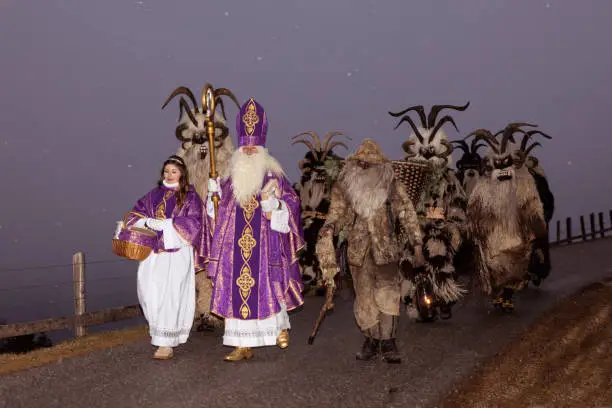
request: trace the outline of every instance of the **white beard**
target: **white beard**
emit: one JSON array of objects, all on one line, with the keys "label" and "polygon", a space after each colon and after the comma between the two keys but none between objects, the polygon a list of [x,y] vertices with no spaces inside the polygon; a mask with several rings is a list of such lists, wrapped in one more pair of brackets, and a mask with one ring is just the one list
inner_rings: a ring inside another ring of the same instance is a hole
[{"label": "white beard", "polygon": [[268,150],[257,145],[258,153],[250,155],[245,154],[239,149],[234,152],[230,160],[229,170],[229,174],[231,181],[233,196],[239,203],[244,204],[254,195],[258,194],[262,187],[268,165],[269,155]]}]

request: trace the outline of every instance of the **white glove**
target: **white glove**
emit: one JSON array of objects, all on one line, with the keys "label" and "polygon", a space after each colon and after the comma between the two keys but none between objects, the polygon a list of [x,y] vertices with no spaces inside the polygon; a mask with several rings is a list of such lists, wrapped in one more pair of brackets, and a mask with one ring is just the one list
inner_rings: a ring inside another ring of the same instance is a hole
[{"label": "white glove", "polygon": [[207,214],[210,218],[214,219],[214,204],[210,197],[211,195],[209,192],[209,196],[206,202],[206,208]]},{"label": "white glove", "polygon": [[272,196],[266,200],[262,200],[261,202],[262,210],[265,212],[271,212],[279,209],[280,204],[279,200],[276,197]]},{"label": "white glove", "polygon": [[164,223],[164,220],[161,220],[149,218],[146,221],[145,225],[149,228],[156,231],[162,231]]},{"label": "white glove", "polygon": [[212,193],[220,193],[219,180],[218,178],[214,179],[209,178],[208,181],[208,190],[209,194]]}]

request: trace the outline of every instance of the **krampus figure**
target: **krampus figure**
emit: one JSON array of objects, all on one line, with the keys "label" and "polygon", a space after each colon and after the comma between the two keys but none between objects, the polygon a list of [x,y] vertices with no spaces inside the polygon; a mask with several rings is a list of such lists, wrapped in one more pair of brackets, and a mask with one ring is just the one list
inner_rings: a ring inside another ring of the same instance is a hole
[{"label": "krampus figure", "polygon": [[[302,221],[306,245],[306,249],[301,255],[299,260],[305,293],[312,287],[317,287],[317,294],[322,296],[325,292],[325,288],[322,284],[322,275],[315,249],[319,231],[325,221],[329,209],[331,189],[337,178],[343,165],[344,159],[336,155],[332,149],[341,146],[348,149],[345,143],[338,141],[331,142],[334,137],[343,135],[343,132],[329,132],[325,137],[322,144],[317,133],[311,131],[301,133],[293,137],[293,144],[301,143],[307,146],[309,150],[299,165],[302,175],[300,182],[295,184],[294,188],[300,196]],[[337,235],[334,242],[337,249],[341,243]],[[296,139],[308,134],[313,140],[301,139]]]},{"label": "krampus figure", "polygon": [[521,142],[520,149],[524,152],[525,158],[525,164],[530,173],[534,178],[538,192],[540,198],[543,206],[545,220],[548,225],[554,213],[554,196],[549,186],[545,172],[539,165],[539,160],[534,156],[530,154],[534,148],[541,145],[537,142],[527,146],[530,138],[534,135],[538,134],[548,139],[552,138],[548,135],[536,130],[531,131],[525,132],[525,136]]},{"label": "krampus figure", "polygon": [[[468,207],[469,233],[476,247],[475,258],[479,279],[485,293],[493,296],[495,305],[509,311],[513,309],[512,296],[514,292],[524,288],[526,273],[529,269],[534,248],[547,247],[548,237],[542,204],[534,180],[524,162],[529,152],[510,146],[509,142],[515,132],[522,132],[519,126],[527,124],[510,124],[503,130],[501,141],[497,142],[491,132],[482,129],[471,133],[479,140],[483,140],[489,144],[491,151],[484,159],[483,173],[469,196]],[[540,266],[544,269],[549,269],[545,264],[546,260]]]},{"label": "krampus figure", "polygon": [[[340,175],[332,190],[330,210],[324,225],[320,230],[316,250],[326,283],[333,286],[335,276],[339,269],[332,237],[347,228],[347,254],[353,279],[355,294],[354,312],[357,325],[366,337],[361,350],[356,356],[358,360],[369,360],[380,355],[387,363],[398,363],[402,361],[395,342],[400,311],[400,263],[413,263],[420,267],[423,261],[422,237],[417,216],[409,196],[394,175],[393,165],[373,140],[366,138],[353,155],[348,157]],[[405,234],[396,234],[399,226]]]},{"label": "krampus figure", "polygon": [[[528,146],[529,139],[535,135],[540,135],[551,140],[550,136],[537,130],[532,130],[527,132],[521,132],[525,134],[520,145],[520,150],[525,158],[525,165],[534,180],[538,194],[543,207],[544,216],[548,234],[549,224],[554,212],[554,196],[550,188],[545,174],[543,170],[539,165],[539,161],[535,156],[531,155],[531,151],[536,147],[541,145],[537,142]],[[545,241],[535,241],[533,251],[529,267],[529,276],[532,282],[537,286],[549,275],[551,267],[549,249],[549,244],[548,239]]]},{"label": "krampus figure", "polygon": [[[410,111],[416,111],[421,119],[420,127],[415,124],[410,116],[403,116],[396,128],[406,120],[414,131],[402,146],[408,157],[430,161],[433,170],[416,209],[424,236],[423,240],[424,268],[405,272],[407,276],[404,286],[404,298],[409,307],[417,306],[421,320],[433,320],[436,316],[436,306],[440,307],[441,317],[447,319],[451,317],[451,307],[465,292],[456,281],[454,261],[455,255],[461,246],[466,232],[466,216],[465,212],[467,203],[465,193],[454,171],[450,168],[453,149],[442,127],[448,121],[458,130],[453,118],[447,115],[437,121],[439,112],[444,109],[464,111],[469,107],[469,101],[465,106],[434,105],[426,117],[423,106],[414,106],[397,113],[388,112],[394,117],[398,117]],[[415,294],[421,292],[421,286],[432,293],[434,300],[429,299],[422,308]],[[427,308],[427,313],[422,312]]]},{"label": "krampus figure", "polygon": [[[205,126],[206,118],[204,108],[200,108],[191,90],[185,87],[178,87],[170,95],[164,103],[162,109],[173,99],[181,94],[188,98],[192,106],[181,96],[179,100],[179,123],[174,133],[181,144],[176,154],[184,159],[191,181],[200,197],[205,200],[208,193],[208,182],[210,171],[210,159],[208,155],[209,149],[208,145],[209,141]],[[216,99],[216,106],[220,108],[214,113],[215,123],[215,161],[217,172],[223,175],[228,166],[229,160],[235,148],[232,139],[229,135],[223,102],[220,96]],[[222,327],[223,323],[220,319],[210,314],[210,307],[212,291],[211,282],[201,268],[196,275],[196,318],[200,318],[200,323],[197,327],[198,331],[212,331],[216,327]],[[229,92],[223,94],[229,96],[239,108],[239,102]]]}]

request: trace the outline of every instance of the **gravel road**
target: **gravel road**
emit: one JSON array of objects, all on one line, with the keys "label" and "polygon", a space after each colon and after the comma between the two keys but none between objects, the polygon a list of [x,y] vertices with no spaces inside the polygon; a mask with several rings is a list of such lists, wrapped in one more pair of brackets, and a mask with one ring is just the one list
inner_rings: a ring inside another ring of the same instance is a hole
[{"label": "gravel road", "polygon": [[391,366],[378,362],[356,362],[354,355],[363,341],[353,321],[351,295],[344,291],[337,300],[335,313],[326,319],[313,346],[306,343],[323,298],[308,298],[304,309],[292,315],[291,345],[286,351],[276,348],[256,349],[254,359],[247,362],[225,363],[223,357],[230,349],[221,346],[220,334],[193,333],[188,343],[177,349],[173,361],[156,361],[151,358],[154,348],[145,341],[135,343],[0,377],[0,407],[72,408],[125,407],[169,408],[174,407],[272,407],[276,408],[315,407],[431,407],[458,380],[514,339],[527,325],[557,302],[585,284],[612,275],[612,240],[604,240],[552,249],[553,272],[540,288],[529,288],[518,297],[514,314],[503,315],[491,309],[487,302],[472,296],[455,308],[453,320],[426,324],[412,323],[405,315],[400,323],[399,346],[404,355],[404,364]]}]

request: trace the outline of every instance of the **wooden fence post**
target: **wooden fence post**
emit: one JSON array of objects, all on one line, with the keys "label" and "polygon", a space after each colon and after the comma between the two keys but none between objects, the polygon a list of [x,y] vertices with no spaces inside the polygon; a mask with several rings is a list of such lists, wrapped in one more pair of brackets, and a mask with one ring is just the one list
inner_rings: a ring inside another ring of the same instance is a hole
[{"label": "wooden fence post", "polygon": [[[75,316],[80,316],[85,314],[86,308],[85,285],[85,262],[84,255],[82,252],[78,252],[73,255],[73,273],[74,289],[75,311]],[[75,327],[75,334],[77,338],[87,335],[87,327],[78,323]]]},{"label": "wooden fence post", "polygon": [[604,238],[605,236],[604,219],[603,212],[599,212],[598,214],[599,222],[600,234],[601,238]]},{"label": "wooden fence post", "polygon": [[568,217],[566,219],[566,238],[567,244],[571,244],[572,242],[572,230],[571,219],[572,218]]},{"label": "wooden fence post", "polygon": [[558,220],[556,222],[556,243],[559,244],[560,244],[561,238],[561,222],[562,221]]},{"label": "wooden fence post", "polygon": [[580,224],[582,239],[584,241],[588,240],[587,239],[585,224],[584,216],[581,215],[580,218]]},{"label": "wooden fence post", "polygon": [[591,213],[590,216],[591,232],[591,236],[594,241],[596,238],[596,233],[595,218],[594,213]]}]

